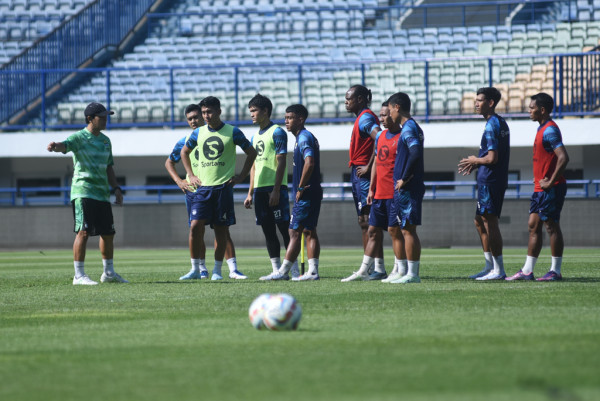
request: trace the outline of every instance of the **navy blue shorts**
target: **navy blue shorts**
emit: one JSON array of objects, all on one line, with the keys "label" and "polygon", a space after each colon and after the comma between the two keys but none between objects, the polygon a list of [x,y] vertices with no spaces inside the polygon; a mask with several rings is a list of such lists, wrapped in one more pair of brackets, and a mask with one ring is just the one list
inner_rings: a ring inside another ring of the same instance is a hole
[{"label": "navy blue shorts", "polygon": [[422,207],[422,202],[424,195],[424,191],[399,190],[395,192],[393,201],[390,212],[388,224],[390,226],[399,226],[403,229],[408,224],[417,225],[421,225]]},{"label": "navy blue shorts", "polygon": [[[374,199],[372,203],[370,212],[369,217],[369,226],[381,228],[385,230],[390,226],[390,215],[392,207],[393,199]],[[397,226],[398,224],[395,218],[393,218],[394,224],[391,226]]]},{"label": "navy blue shorts", "polygon": [[254,191],[254,206],[257,225],[270,224],[278,224],[284,222],[289,222],[290,218],[289,193],[287,186],[283,185],[280,189],[280,193],[279,204],[274,207],[269,207],[269,198],[270,192],[262,191]]},{"label": "navy blue shorts", "polygon": [[359,178],[356,174],[356,167],[352,166],[351,172],[351,176],[352,192],[354,201],[358,216],[363,215],[363,209],[370,206],[367,203],[367,199],[370,186],[370,175],[367,177]]},{"label": "navy blue shorts", "polygon": [[553,221],[558,222],[560,218],[560,214],[562,210],[567,191],[567,186],[566,182],[561,184],[555,185],[547,191],[534,192],[531,198],[530,209],[529,213],[537,213],[542,221],[546,221],[551,218]]},{"label": "navy blue shorts", "polygon": [[190,211],[189,215],[190,221],[195,220],[205,220],[205,224],[225,226],[230,226],[236,223],[233,198],[233,187],[230,185],[222,187],[199,187],[195,193],[186,192],[190,206]]},{"label": "navy blue shorts", "polygon": [[478,199],[476,214],[479,215],[491,214],[496,216],[499,218],[501,214],[506,187],[504,185],[500,186],[494,185],[478,185],[477,194],[477,201]]},{"label": "navy blue shorts", "polygon": [[309,230],[316,229],[320,212],[322,197],[322,192],[320,196],[305,197],[307,199],[301,199],[297,202],[294,203],[289,228],[295,230],[296,230],[301,226]]}]

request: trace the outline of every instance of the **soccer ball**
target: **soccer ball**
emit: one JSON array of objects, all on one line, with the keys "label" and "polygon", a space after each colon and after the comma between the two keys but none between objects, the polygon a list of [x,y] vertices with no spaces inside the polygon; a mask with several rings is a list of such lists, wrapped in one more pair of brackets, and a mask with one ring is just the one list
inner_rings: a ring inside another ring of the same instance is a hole
[{"label": "soccer ball", "polygon": [[253,327],[259,330],[265,328],[263,318],[266,304],[272,296],[266,293],[258,296],[251,304],[249,310],[249,318],[251,323]]},{"label": "soccer ball", "polygon": [[263,319],[264,324],[268,329],[276,331],[294,330],[297,329],[302,313],[302,309],[295,299],[295,298],[288,294],[275,294],[270,297],[265,305]]}]

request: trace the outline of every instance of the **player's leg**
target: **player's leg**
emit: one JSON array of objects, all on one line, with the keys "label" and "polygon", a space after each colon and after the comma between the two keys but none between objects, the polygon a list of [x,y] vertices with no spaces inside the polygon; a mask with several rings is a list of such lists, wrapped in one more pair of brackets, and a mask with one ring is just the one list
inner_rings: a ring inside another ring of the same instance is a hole
[{"label": "player's leg", "polygon": [[227,245],[229,227],[222,225],[213,225],[214,232],[215,236],[215,240],[214,259],[215,260],[214,267],[212,273],[211,280],[222,280],[222,275],[221,270],[224,256]]},{"label": "player's leg", "polygon": [[564,247],[564,241],[562,231],[559,224],[560,216],[566,195],[567,189],[565,184],[561,184],[551,187],[550,190],[542,192],[543,203],[539,213],[540,217],[543,221],[550,239],[551,252],[552,256],[552,263],[549,271],[543,277],[536,279],[539,281],[555,281],[562,280],[561,266]]},{"label": "player's leg", "polygon": [[404,244],[407,260],[407,273],[399,279],[391,281],[393,283],[419,283],[420,281],[419,269],[420,267],[421,245],[419,237],[417,233],[417,226],[413,224],[408,223],[401,229],[401,233],[404,239]]},{"label": "player's leg", "polygon": [[[278,271],[281,266],[280,253],[281,248],[281,244],[277,235],[277,231],[276,226],[274,222],[264,222],[261,226],[265,239],[266,243],[267,250],[272,266],[273,272]],[[287,233],[288,239],[289,237],[289,233]],[[288,241],[289,244],[289,238]]]},{"label": "player's leg", "polygon": [[490,248],[489,241],[489,237],[485,227],[485,225],[481,216],[476,214],[474,221],[475,226],[480,239],[481,245],[483,250],[485,262],[484,266],[479,273],[474,274],[468,277],[474,279],[487,275],[493,268],[493,261],[492,254]]},{"label": "player's leg", "polygon": [[207,222],[205,213],[206,205],[205,200],[196,193],[186,192],[186,205],[188,208],[188,215],[189,229],[188,242],[190,255],[191,267],[190,271],[178,279],[185,280],[207,278],[208,274],[205,263],[206,248],[204,243],[205,225]]},{"label": "player's leg", "polygon": [[[368,229],[368,240],[365,249],[362,262],[358,270],[354,272],[349,276],[341,280],[341,282],[348,282],[358,280],[369,280],[370,277],[369,272],[373,267],[375,256],[383,240],[383,233],[381,228],[370,225]],[[373,208],[371,214],[375,214],[375,208]]]},{"label": "player's leg", "polygon": [[86,255],[86,249],[89,236],[88,231],[83,229],[87,226],[87,222],[84,205],[84,199],[79,198],[72,201],[72,206],[74,221],[74,232],[76,233],[73,245],[74,274],[73,285],[96,285],[98,283],[90,279],[85,273],[84,263]]},{"label": "player's leg", "polygon": [[392,246],[396,262],[394,269],[387,278],[382,280],[382,282],[389,283],[402,277],[408,273],[408,263],[403,235],[401,229],[395,222],[387,228],[392,241]]},{"label": "player's leg", "polygon": [[122,278],[119,274],[115,272],[113,259],[114,253],[114,234],[110,234],[106,235],[100,235],[99,246],[102,257],[103,267],[103,273],[100,281],[104,283],[108,282],[121,283],[128,283],[128,281]]},{"label": "player's leg", "polygon": [[491,253],[492,253],[493,267],[492,271],[485,276],[476,278],[476,280],[486,281],[489,280],[503,280],[507,277],[504,269],[502,252],[503,248],[503,241],[499,227],[498,218],[495,214],[490,213],[486,213],[481,216],[488,234],[489,246]]},{"label": "player's leg", "polygon": [[306,228],[303,231],[306,242],[308,262],[309,267],[307,272],[303,276],[298,277],[297,281],[319,280],[320,276],[318,271],[319,263],[320,251],[321,249],[316,227],[310,229]]},{"label": "player's leg", "polygon": [[[227,237],[225,253],[225,259],[228,265],[229,271],[229,278],[236,279],[247,279],[247,277],[238,269],[237,262],[235,247],[233,240],[232,240],[229,228],[227,230]],[[216,242],[215,247],[216,249]]]},{"label": "player's leg", "polygon": [[533,212],[529,214],[528,225],[528,247],[526,260],[522,268],[514,275],[506,278],[507,281],[520,280],[534,280],[533,271],[542,248],[543,239],[542,232],[542,227],[543,223],[538,213]]},{"label": "player's leg", "polygon": [[[285,214],[285,220],[279,221],[276,224],[279,231],[281,235],[283,240],[284,250],[287,250],[290,241],[289,228],[289,204],[287,207],[287,211]],[[292,279],[296,278],[300,276],[300,270],[298,264],[298,258],[293,263],[292,267],[290,271]]]}]

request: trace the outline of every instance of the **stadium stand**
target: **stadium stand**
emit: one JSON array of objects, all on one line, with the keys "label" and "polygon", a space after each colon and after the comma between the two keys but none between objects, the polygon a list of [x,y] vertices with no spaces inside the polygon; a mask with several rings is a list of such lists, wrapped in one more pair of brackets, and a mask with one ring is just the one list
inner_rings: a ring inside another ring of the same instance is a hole
[{"label": "stadium stand", "polygon": [[[600,36],[600,1],[544,2],[535,11],[536,23],[510,23],[514,21],[530,21],[533,11],[527,7],[483,5],[479,2],[465,2],[463,7],[449,9],[447,5],[456,1],[421,1],[418,9],[410,9],[414,1],[305,0],[301,2],[284,0],[179,0],[164,13],[150,18],[148,38],[131,51],[110,62],[110,105],[119,112],[112,121],[116,123],[157,123],[171,121],[171,90],[175,101],[174,112],[177,119],[186,105],[210,94],[221,97],[225,120],[247,120],[249,116],[244,102],[259,91],[273,99],[276,114],[280,114],[287,104],[303,100],[313,117],[336,118],[348,116],[341,101],[349,85],[363,81],[374,92],[373,104],[381,103],[394,90],[404,90],[415,99],[413,114],[439,116],[472,113],[474,90],[489,83],[489,56],[507,56],[493,59],[492,80],[504,95],[500,111],[508,114],[525,112],[530,94],[543,89],[553,91],[555,54],[586,51],[598,47]],[[88,101],[108,99],[106,72],[95,73],[48,108],[52,124],[79,124],[78,112]],[[0,8],[35,21],[39,11],[53,10],[65,19],[86,5],[84,1],[68,0],[10,1],[0,0]],[[19,41],[30,36],[15,36],[7,29],[9,40],[0,40],[0,60],[4,60],[31,43]],[[303,64],[301,79],[295,64]],[[389,8],[396,4],[408,6],[403,8]]]}]

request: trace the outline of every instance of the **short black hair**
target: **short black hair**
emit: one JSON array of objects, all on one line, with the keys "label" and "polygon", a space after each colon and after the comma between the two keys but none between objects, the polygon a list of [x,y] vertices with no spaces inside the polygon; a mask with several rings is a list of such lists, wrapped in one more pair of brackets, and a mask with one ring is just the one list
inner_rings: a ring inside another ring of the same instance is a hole
[{"label": "short black hair", "polygon": [[539,93],[532,96],[531,95],[531,100],[536,102],[536,104],[539,108],[543,107],[549,115],[553,110],[554,106],[554,102],[553,98],[549,94],[542,92]]},{"label": "short black hair", "polygon": [[493,100],[494,102],[494,109],[497,105],[501,98],[501,94],[499,90],[494,87],[483,87],[478,89],[476,95],[478,95],[482,94],[485,96],[486,100]]},{"label": "short black hair", "polygon": [[362,96],[365,100],[367,106],[371,105],[372,97],[372,93],[369,89],[362,85],[354,85],[349,89],[354,91],[354,95],[357,96]]},{"label": "short black hair", "polygon": [[389,107],[389,103],[388,101],[384,101],[382,104],[382,107]]},{"label": "short black hair", "polygon": [[197,104],[190,104],[185,108],[184,113],[186,115],[194,111],[201,112],[201,107]]},{"label": "short black hair", "polygon": [[213,96],[208,96],[201,100],[199,104],[200,107],[206,107],[216,109],[220,109],[220,100],[217,98]]},{"label": "short black hair", "polygon": [[409,97],[406,93],[401,92],[397,92],[391,96],[390,97],[387,102],[389,106],[395,105],[399,105],[403,112],[408,113],[410,114],[411,108],[411,101]]},{"label": "short black hair", "polygon": [[270,99],[267,97],[258,93],[249,101],[248,106],[248,108],[253,107],[255,107],[261,110],[267,110],[268,116],[270,117],[272,113],[273,105]]},{"label": "short black hair", "polygon": [[305,106],[301,104],[295,104],[288,106],[285,111],[287,113],[293,113],[302,118],[307,119],[309,113]]}]

